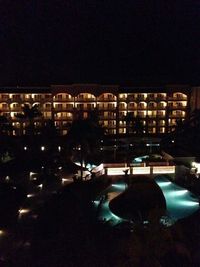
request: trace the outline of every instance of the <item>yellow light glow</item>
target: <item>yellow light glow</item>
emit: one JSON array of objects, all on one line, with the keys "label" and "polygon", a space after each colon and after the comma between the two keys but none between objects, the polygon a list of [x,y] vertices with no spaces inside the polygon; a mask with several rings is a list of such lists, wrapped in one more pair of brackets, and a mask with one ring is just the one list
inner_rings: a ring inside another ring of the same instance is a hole
[{"label": "yellow light glow", "polygon": [[64,185],[68,183],[73,181],[73,179],[71,178],[62,178],[62,185]]},{"label": "yellow light glow", "polygon": [[30,209],[22,209],[24,208],[21,209],[18,211],[20,215],[26,214],[30,212]]},{"label": "yellow light glow", "polygon": [[41,185],[38,185],[38,188],[42,189],[43,188],[43,184],[39,184]]},{"label": "yellow light glow", "polygon": [[174,174],[175,172],[175,166],[155,166],[157,167],[153,167],[153,174],[165,174],[163,173],[171,174],[169,173]]},{"label": "yellow light glow", "polygon": [[150,167],[133,167],[133,172],[132,170],[133,174],[150,174]]},{"label": "yellow light glow", "polygon": [[200,163],[194,162],[193,161],[192,166],[197,169],[197,172],[199,175],[200,171]]},{"label": "yellow light glow", "polygon": [[37,178],[33,176],[37,175],[37,173],[32,172],[31,171],[29,175],[31,181],[32,180],[36,180]]},{"label": "yellow light glow", "polygon": [[124,167],[117,167],[115,168],[107,168],[107,175],[124,175]]},{"label": "yellow light glow", "polygon": [[35,196],[35,194],[27,194],[27,198],[31,198]]},{"label": "yellow light glow", "polygon": [[0,230],[0,236],[1,236],[5,234],[5,231],[1,229]]}]

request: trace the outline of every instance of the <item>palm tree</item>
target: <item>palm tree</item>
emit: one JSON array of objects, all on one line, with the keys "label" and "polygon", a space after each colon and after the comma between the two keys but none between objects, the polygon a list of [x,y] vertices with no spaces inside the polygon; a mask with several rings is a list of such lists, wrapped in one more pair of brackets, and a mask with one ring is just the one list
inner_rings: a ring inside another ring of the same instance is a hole
[{"label": "palm tree", "polygon": [[137,134],[142,134],[144,133],[144,129],[143,120],[139,117],[141,116],[136,116],[133,121],[133,125],[132,128],[134,133]]},{"label": "palm tree", "polygon": [[133,113],[129,112],[128,112],[126,116],[123,117],[123,119],[126,123],[126,133],[129,134],[132,128],[133,124],[134,116],[133,118]]},{"label": "palm tree", "polygon": [[11,133],[13,129],[12,125],[10,121],[6,116],[2,115],[1,114],[1,110],[0,113],[0,135],[11,135]]},{"label": "palm tree", "polygon": [[[78,118],[72,122],[71,126],[67,134],[68,148],[72,152],[74,148],[80,152],[80,161],[82,169],[83,167],[83,162],[88,160],[88,157],[92,155],[96,154],[97,151],[99,151],[100,141],[102,138],[104,133],[104,129],[99,125],[99,123],[91,118],[84,119],[82,118]],[[82,172],[81,175],[82,177]]]},{"label": "palm tree", "polygon": [[22,112],[15,115],[15,117],[27,122],[27,127],[29,134],[34,134],[34,120],[37,118],[42,116],[42,114],[40,110],[39,111],[39,106],[36,104],[35,104],[31,106],[28,104],[24,104],[22,107]]}]

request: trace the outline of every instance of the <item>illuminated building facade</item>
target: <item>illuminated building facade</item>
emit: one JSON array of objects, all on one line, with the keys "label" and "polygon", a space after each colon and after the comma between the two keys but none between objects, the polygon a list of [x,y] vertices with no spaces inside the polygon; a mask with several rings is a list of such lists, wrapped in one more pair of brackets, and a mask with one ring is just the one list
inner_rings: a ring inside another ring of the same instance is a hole
[{"label": "illuminated building facade", "polygon": [[[138,118],[143,126],[143,132],[151,134],[162,134],[171,132],[175,125],[177,119],[185,119],[191,109],[190,100],[192,88],[188,86],[179,86],[147,87],[124,87],[116,85],[80,84],[74,84],[70,85],[53,85],[49,87],[10,87],[0,88],[0,108],[1,114],[11,119],[13,125],[15,129],[14,134],[20,134],[25,131],[26,121],[22,121],[14,115],[22,111],[21,107],[25,104],[33,105],[34,103],[38,105],[43,115],[41,118],[35,119],[35,125],[38,126],[48,119],[54,120],[55,124],[60,130],[62,135],[67,133],[67,126],[76,117],[77,113],[82,113],[83,118],[87,118],[90,111],[96,109],[99,111],[99,116],[100,124],[107,129],[108,134],[123,134],[128,133],[128,122],[127,117],[131,115],[131,119]],[[192,106],[195,103],[193,95],[193,99]]]}]

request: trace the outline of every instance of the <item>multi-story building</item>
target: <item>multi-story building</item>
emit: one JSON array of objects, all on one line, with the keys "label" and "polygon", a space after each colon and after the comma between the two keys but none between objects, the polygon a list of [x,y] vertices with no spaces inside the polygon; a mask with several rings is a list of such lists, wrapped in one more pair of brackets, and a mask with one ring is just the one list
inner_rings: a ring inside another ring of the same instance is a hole
[{"label": "multi-story building", "polygon": [[[42,112],[43,116],[35,120],[35,125],[39,125],[44,121],[50,119],[54,120],[56,126],[60,128],[62,134],[66,134],[67,130],[67,126],[76,116],[77,112],[81,112],[84,118],[87,118],[89,111],[96,109],[99,111],[99,116],[100,124],[106,128],[109,134],[123,134],[127,133],[127,115],[131,115],[132,118],[139,118],[144,127],[143,132],[153,134],[161,134],[171,132],[175,125],[177,119],[185,119],[189,115],[189,110],[194,108],[195,98],[192,87],[179,85],[156,87],[126,87],[115,85],[81,84],[74,84],[70,85],[53,85],[49,87],[8,87],[0,88],[0,113],[10,118],[15,129],[13,134],[18,134],[25,130],[26,122],[19,119],[15,115],[21,111],[21,107],[24,103],[30,105],[37,104]],[[190,104],[190,97],[192,94],[192,99]]]}]

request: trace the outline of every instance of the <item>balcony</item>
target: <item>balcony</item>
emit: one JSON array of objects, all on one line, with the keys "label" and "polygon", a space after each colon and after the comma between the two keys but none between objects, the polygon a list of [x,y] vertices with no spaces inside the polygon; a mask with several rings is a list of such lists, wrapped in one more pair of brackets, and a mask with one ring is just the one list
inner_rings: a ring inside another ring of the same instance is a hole
[{"label": "balcony", "polygon": [[170,96],[169,95],[168,100],[177,101],[187,101],[187,96]]},{"label": "balcony", "polygon": [[157,102],[158,101],[163,101],[167,100],[167,96],[160,96],[162,95],[156,97]]},{"label": "balcony", "polygon": [[181,105],[171,105],[167,107],[170,109],[174,109],[172,110],[177,109],[186,110],[187,108],[187,106]]},{"label": "balcony", "polygon": [[96,102],[96,98],[89,98],[77,97],[79,98],[75,98],[75,102]]},{"label": "balcony", "polygon": [[147,108],[147,106],[143,106],[145,105],[142,106],[138,106],[137,109],[140,110],[146,110]]},{"label": "balcony", "polygon": [[123,96],[125,97],[119,97],[119,102],[126,102],[127,101],[129,97],[127,96]]},{"label": "balcony", "polygon": [[42,107],[44,108],[40,107],[39,109],[43,111],[52,111],[52,108],[50,107]]},{"label": "balcony", "polygon": [[172,118],[185,118],[185,114],[169,114],[169,117]]},{"label": "balcony", "polygon": [[127,110],[127,108],[124,104],[124,106],[120,105],[119,108],[119,110]]},{"label": "balcony", "polygon": [[136,115],[140,118],[146,118],[146,115],[142,114],[141,114]]},{"label": "balcony", "polygon": [[103,106],[105,107],[96,107],[101,111],[115,111],[116,109],[116,107],[107,107]]},{"label": "balcony", "polygon": [[3,112],[7,111],[8,113],[10,111],[9,107],[0,107],[0,111]]},{"label": "balcony", "polygon": [[99,119],[102,120],[115,120],[116,118],[116,117],[111,115],[109,116],[104,116],[103,115],[99,116]]},{"label": "balcony", "polygon": [[[53,108],[52,108],[55,112],[64,111],[72,111],[75,109],[72,107],[55,107]],[[50,108],[50,110],[51,110],[51,109]]]},{"label": "balcony", "polygon": [[11,109],[10,107],[10,112],[22,112],[22,107],[12,107]]},{"label": "balcony", "polygon": [[153,106],[151,105],[147,107],[149,110],[157,110],[158,108],[158,106]]},{"label": "balcony", "polygon": [[129,102],[133,101],[137,101],[137,97],[135,96],[128,96],[127,99]]},{"label": "balcony", "polygon": [[156,122],[148,122],[148,126],[152,126],[150,127],[156,126]]},{"label": "balcony", "polygon": [[74,102],[74,97],[70,98],[60,98],[54,97],[53,100],[53,102]]},{"label": "balcony", "polygon": [[157,105],[157,109],[166,109],[168,107],[160,104],[159,104]]},{"label": "balcony", "polygon": [[73,117],[62,116],[58,117],[54,116],[56,117],[54,118],[57,122],[57,120],[61,121],[60,120],[72,121],[73,119]]},{"label": "balcony", "polygon": [[108,102],[116,102],[117,100],[117,98],[113,97],[101,97],[99,98],[98,96],[97,101],[100,102],[105,102],[103,101]]}]

